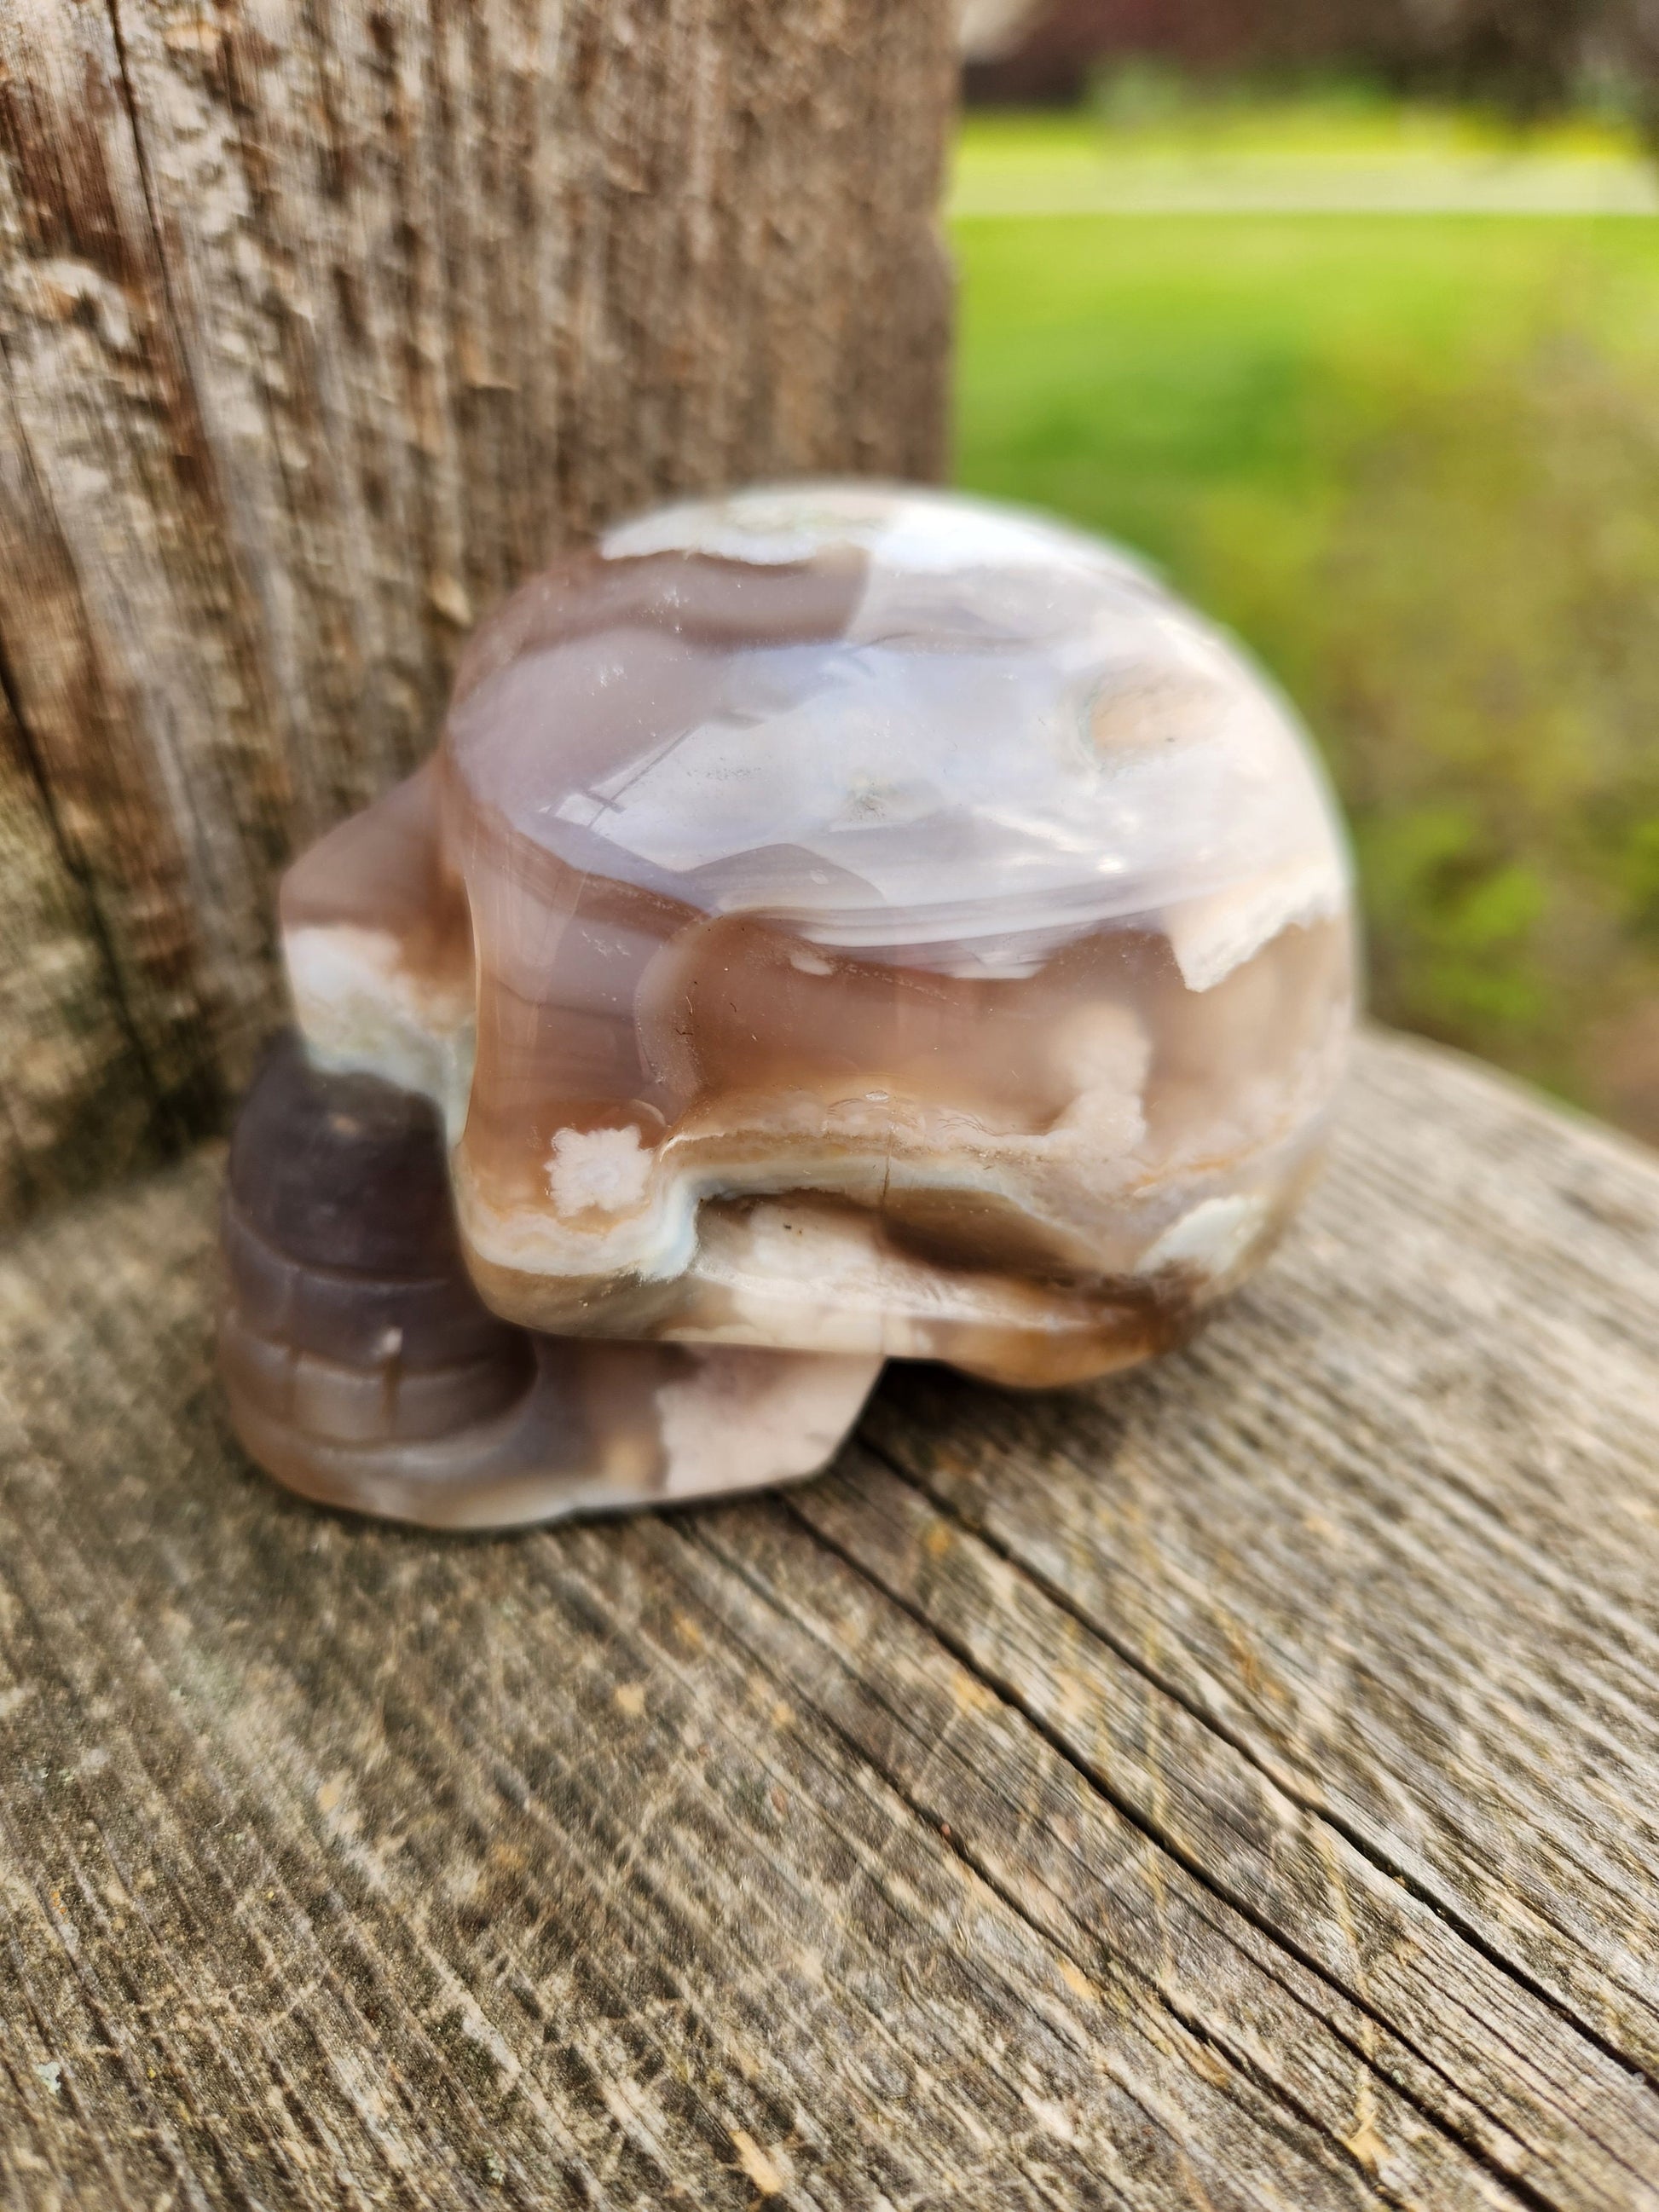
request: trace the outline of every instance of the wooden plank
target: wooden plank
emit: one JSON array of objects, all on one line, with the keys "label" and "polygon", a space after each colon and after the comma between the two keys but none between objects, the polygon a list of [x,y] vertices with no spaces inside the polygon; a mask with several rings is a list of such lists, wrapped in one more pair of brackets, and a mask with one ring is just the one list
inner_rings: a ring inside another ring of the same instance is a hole
[{"label": "wooden plank", "polygon": [[[82,960],[71,1012],[84,1025],[117,1000],[123,1053],[87,1056],[64,1118],[94,1127],[143,1103],[149,1153],[214,1129],[276,1014],[272,883],[289,854],[429,751],[465,633],[476,616],[564,543],[671,492],[804,471],[935,476],[943,462],[950,284],[934,212],[956,75],[947,0],[684,0],[655,9],[616,0],[478,0],[465,8],[296,0],[0,0],[0,683],[79,898]],[[0,964],[11,970],[53,949],[61,921],[0,905]],[[28,1196],[27,1146],[0,1124],[0,1198]],[[0,998],[0,1058],[28,1040]]]},{"label": "wooden plank", "polygon": [[[0,1221],[9,1221],[88,1186],[114,1180],[143,1161],[153,1119],[149,1086],[133,1078],[132,1045],[100,949],[95,917],[58,838],[19,729],[0,684],[0,1036],[4,1038],[5,1079],[0,1089]],[[27,947],[27,957],[9,957],[9,949]]]},{"label": "wooden plank", "polygon": [[1659,1164],[1426,1047],[1369,1040],[1334,1169],[1280,1259],[1188,1354],[1116,1385],[1024,1399],[921,1369],[893,1373],[836,1473],[781,1498],[495,1540],[457,1540],[319,1516],[274,1492],[230,1445],[208,1367],[214,1153],[31,1231],[0,1266],[0,2203],[55,2205],[641,2205],[1608,2208],[1659,2203],[1659,2059],[1652,2038],[1659,1705],[1650,1648],[1659,1583]]}]

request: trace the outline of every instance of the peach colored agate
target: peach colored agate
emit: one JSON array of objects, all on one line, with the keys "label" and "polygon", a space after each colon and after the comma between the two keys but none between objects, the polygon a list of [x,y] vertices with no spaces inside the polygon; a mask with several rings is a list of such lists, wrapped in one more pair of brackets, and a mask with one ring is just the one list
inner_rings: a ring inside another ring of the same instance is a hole
[{"label": "peach colored agate", "polygon": [[[1174,1344],[1271,1246],[1318,1150],[1351,1026],[1352,936],[1346,851],[1322,778],[1286,709],[1230,646],[1116,550],[1046,522],[939,495],[843,483],[768,488],[648,514],[526,585],[472,639],[437,755],[416,776],[306,854],[283,883],[282,929],[308,1085],[375,1081],[388,1098],[421,1102],[454,1282],[519,1347],[519,1383],[436,1423],[437,1454],[520,1408],[518,1454],[547,1460],[556,1431],[569,1464],[486,1519],[693,1494],[805,1473],[831,1452],[885,1356],[940,1358],[1001,1382],[1048,1385],[1103,1374]],[[381,1510],[410,1447],[390,1413],[373,1435],[322,1438],[312,1405],[269,1385],[253,1452],[301,1488]],[[314,1468],[321,1443],[383,1461],[382,1490]],[[273,1377],[292,1352],[281,1322],[259,1337]],[[641,1416],[675,1390],[678,1429]],[[243,1193],[258,1192],[258,1158],[242,1146]],[[457,1482],[483,1498],[501,1469]]]}]

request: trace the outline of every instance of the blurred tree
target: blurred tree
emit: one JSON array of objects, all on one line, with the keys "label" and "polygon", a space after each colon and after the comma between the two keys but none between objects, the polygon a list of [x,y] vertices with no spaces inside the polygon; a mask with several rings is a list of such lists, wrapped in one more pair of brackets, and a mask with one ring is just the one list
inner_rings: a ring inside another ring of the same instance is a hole
[{"label": "blurred tree", "polygon": [[969,98],[1003,103],[1074,101],[1102,64],[1126,56],[1157,56],[1196,73],[1347,65],[1361,66],[1406,90],[1496,100],[1524,117],[1542,112],[1570,98],[1587,79],[1624,88],[1652,135],[1659,135],[1659,6],[1652,0],[969,0],[961,17]]},{"label": "blurred tree", "polygon": [[940,468],[950,306],[933,212],[955,75],[949,0],[688,0],[671,11],[614,0],[481,0],[465,9],[358,0],[207,9],[189,0],[28,0],[0,14],[0,1215],[212,1127],[276,1011],[271,921],[273,875],[294,846],[410,767],[430,745],[459,645],[474,614],[572,536],[665,492],[767,474],[830,470],[928,476]]}]

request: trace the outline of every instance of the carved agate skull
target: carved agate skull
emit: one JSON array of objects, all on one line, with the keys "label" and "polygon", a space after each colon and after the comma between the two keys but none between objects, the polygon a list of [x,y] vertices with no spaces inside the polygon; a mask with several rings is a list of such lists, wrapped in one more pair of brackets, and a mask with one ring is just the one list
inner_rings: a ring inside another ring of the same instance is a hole
[{"label": "carved agate skull", "polygon": [[[434,760],[298,860],[282,887],[281,928],[300,1036],[258,1087],[232,1157],[227,1363],[237,1416],[254,1455],[311,1493],[425,1519],[501,1520],[729,1488],[809,1471],[833,1450],[884,1356],[939,1358],[1003,1383],[1052,1384],[1104,1374],[1172,1344],[1269,1249],[1311,1167],[1335,1091],[1351,1019],[1352,939],[1345,846],[1320,772],[1286,708],[1234,648],[1115,549],[1048,522],[944,495],[836,483],[767,488],[652,513],[537,576],[474,635]],[[301,1325],[326,1286],[338,1328]]]}]

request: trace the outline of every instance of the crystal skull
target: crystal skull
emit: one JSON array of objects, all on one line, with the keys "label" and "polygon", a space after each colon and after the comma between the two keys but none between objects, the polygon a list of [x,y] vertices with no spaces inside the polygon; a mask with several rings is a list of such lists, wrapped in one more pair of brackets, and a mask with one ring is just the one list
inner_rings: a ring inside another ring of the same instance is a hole
[{"label": "crystal skull", "polygon": [[1058,525],[947,495],[834,483],[764,488],[653,512],[535,577],[473,635],[436,756],[410,781],[325,837],[291,868],[281,891],[282,939],[299,1027],[315,1081],[369,1077],[428,1100],[444,1131],[459,1255],[483,1310],[522,1330],[659,1359],[669,1346],[846,1361],[850,1416],[882,1357],[935,1358],[1001,1383],[1056,1384],[1106,1373],[1175,1343],[1270,1247],[1318,1154],[1352,1025],[1352,933],[1346,846],[1317,764],[1285,706],[1233,647],[1121,551]]}]

